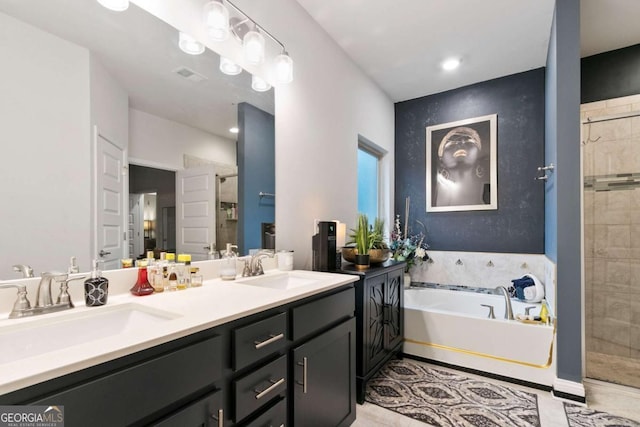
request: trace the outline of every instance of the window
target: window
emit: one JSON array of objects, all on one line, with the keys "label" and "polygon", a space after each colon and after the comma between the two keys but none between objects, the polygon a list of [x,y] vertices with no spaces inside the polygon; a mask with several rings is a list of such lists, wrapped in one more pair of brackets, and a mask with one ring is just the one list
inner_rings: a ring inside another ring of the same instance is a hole
[{"label": "window", "polygon": [[380,156],[361,144],[358,150],[358,164],[357,168],[358,178],[358,212],[366,214],[371,222],[378,216],[379,210],[379,169],[378,167]]}]

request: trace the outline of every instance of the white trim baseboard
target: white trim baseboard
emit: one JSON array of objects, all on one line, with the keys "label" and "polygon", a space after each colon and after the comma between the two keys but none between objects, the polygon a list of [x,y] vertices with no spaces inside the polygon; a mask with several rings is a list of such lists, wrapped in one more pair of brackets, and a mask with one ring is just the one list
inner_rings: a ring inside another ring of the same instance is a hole
[{"label": "white trim baseboard", "polygon": [[582,383],[570,381],[558,378],[555,378],[553,385],[553,389],[554,395],[564,398],[568,398],[572,400],[584,401],[586,394],[584,385]]}]

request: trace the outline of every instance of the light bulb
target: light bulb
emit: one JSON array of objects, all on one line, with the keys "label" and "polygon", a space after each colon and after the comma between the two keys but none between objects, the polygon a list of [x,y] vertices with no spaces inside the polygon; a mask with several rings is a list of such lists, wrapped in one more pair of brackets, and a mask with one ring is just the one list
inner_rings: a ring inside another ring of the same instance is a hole
[{"label": "light bulb", "polygon": [[119,12],[127,10],[129,6],[129,0],[97,0],[102,6],[108,9]]},{"label": "light bulb", "polygon": [[271,89],[271,85],[259,76],[253,75],[252,78],[252,83],[251,85],[252,89],[258,92],[263,92],[267,91]]},{"label": "light bulb", "polygon": [[255,30],[247,32],[243,39],[243,47],[245,59],[252,64],[260,64],[264,61],[265,49],[265,42],[264,38],[260,33]]},{"label": "light bulb", "polygon": [[221,1],[213,0],[204,5],[204,24],[210,37],[215,41],[223,41],[227,39],[229,35],[229,14],[228,10]]},{"label": "light bulb", "polygon": [[286,84],[290,83],[293,79],[293,62],[289,55],[285,52],[284,52],[275,58],[276,70],[276,83]]},{"label": "light bulb", "polygon": [[229,59],[221,56],[220,59],[220,63],[219,68],[222,73],[229,75],[237,75],[242,72],[242,68],[238,65]]},{"label": "light bulb", "polygon": [[238,134],[239,132],[239,128],[237,127],[233,127],[229,129],[229,132],[234,134]]},{"label": "light bulb", "polygon": [[450,71],[455,69],[459,66],[461,62],[459,59],[455,58],[451,58],[446,60],[442,63],[442,68],[447,71]]},{"label": "light bulb", "polygon": [[203,53],[205,48],[203,44],[202,44],[196,40],[191,36],[183,32],[179,32],[179,46],[182,51],[188,54],[194,55],[198,55]]}]

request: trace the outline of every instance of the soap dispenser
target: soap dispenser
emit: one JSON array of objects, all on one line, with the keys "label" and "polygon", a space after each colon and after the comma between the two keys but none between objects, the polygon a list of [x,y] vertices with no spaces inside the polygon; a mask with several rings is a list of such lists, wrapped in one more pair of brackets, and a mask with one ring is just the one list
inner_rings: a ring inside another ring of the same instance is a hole
[{"label": "soap dispenser", "polygon": [[94,259],[92,263],[92,268],[91,277],[84,282],[85,298],[85,303],[87,307],[101,306],[107,303],[109,280],[101,276],[101,272],[98,268],[99,263],[105,261]]},{"label": "soap dispenser", "polygon": [[238,247],[227,242],[226,246],[226,250],[222,256],[221,277],[222,280],[235,280],[236,274],[236,260],[237,256],[233,249]]}]

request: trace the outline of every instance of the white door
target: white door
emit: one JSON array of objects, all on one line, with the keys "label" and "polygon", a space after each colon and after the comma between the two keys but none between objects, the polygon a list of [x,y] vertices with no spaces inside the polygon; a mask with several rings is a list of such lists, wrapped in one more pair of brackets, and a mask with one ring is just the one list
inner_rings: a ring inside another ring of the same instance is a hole
[{"label": "white door", "polygon": [[95,166],[95,245],[94,249],[96,257],[104,261],[102,269],[107,270],[120,268],[120,259],[128,256],[127,238],[125,230],[125,225],[128,200],[125,195],[129,192],[125,186],[126,176],[125,172],[126,158],[126,150],[115,142],[105,137],[95,126],[94,135],[96,149]]},{"label": "white door", "polygon": [[206,248],[211,242],[215,242],[215,226],[216,222],[215,201],[215,183],[216,179],[214,167],[210,165],[176,171],[176,208],[177,252],[191,254],[193,261],[206,260],[208,251]]},{"label": "white door", "polygon": [[128,236],[129,253],[131,257],[136,257],[144,253],[143,216],[143,194],[129,194],[129,213]]}]

